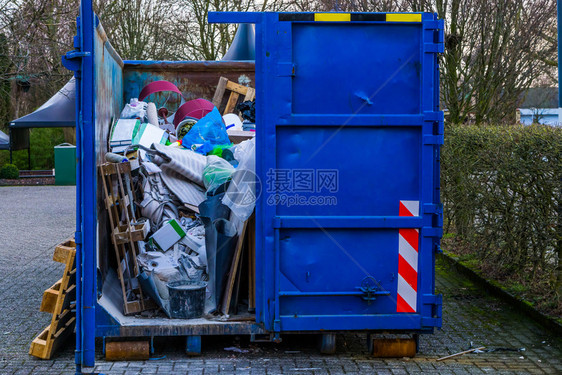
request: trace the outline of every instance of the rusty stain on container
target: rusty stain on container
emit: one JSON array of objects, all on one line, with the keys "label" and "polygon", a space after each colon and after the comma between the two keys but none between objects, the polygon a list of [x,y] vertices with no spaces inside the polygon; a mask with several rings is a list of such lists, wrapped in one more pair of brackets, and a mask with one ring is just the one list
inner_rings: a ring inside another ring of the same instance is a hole
[{"label": "rusty stain on container", "polygon": [[[211,100],[213,96],[220,77],[225,77],[238,83],[239,78],[243,78],[251,87],[255,87],[255,66],[253,62],[213,61],[192,61],[180,62],[158,61],[125,61],[123,73],[124,77],[124,102],[128,102],[130,98],[138,97],[141,89],[148,83],[159,80],[165,80],[174,83],[182,93],[185,100],[190,100],[200,98]],[[169,110],[173,111],[180,105],[181,97],[175,94],[160,93],[150,96],[158,108],[165,104]]]}]

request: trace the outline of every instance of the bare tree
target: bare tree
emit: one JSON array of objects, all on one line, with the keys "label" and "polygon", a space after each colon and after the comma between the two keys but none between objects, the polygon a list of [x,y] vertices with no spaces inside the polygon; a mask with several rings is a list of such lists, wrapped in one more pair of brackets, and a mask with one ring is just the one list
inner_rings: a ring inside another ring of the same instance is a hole
[{"label": "bare tree", "polygon": [[[264,0],[256,2],[248,0],[96,0],[96,9],[113,46],[126,59],[214,60],[223,56],[232,40],[237,25],[209,24],[206,19],[210,11],[328,11],[395,12],[424,11],[435,12],[446,21],[446,51],[441,60],[442,104],[449,110],[451,122],[499,122],[512,121],[520,94],[533,84],[545,85],[556,81],[556,53],[555,0],[500,0],[491,2],[483,0]],[[79,0],[0,0],[0,26],[6,37],[6,56],[0,76],[0,81],[11,83],[13,114],[17,116],[33,109],[63,85],[70,75],[60,64],[60,56],[72,48],[72,38],[75,33],[75,20],[79,7]]]},{"label": "bare tree", "polygon": [[98,0],[95,7],[110,41],[115,49],[120,53],[123,58],[138,60],[172,58],[174,46],[170,46],[170,35],[169,30],[174,22],[172,10],[175,2],[170,0]]},{"label": "bare tree", "polygon": [[236,29],[236,25],[222,24],[211,24],[207,21],[209,12],[217,11],[230,12],[271,11],[281,11],[289,9],[290,2],[283,0],[255,2],[250,0],[180,0],[177,5],[178,17],[183,21],[175,23],[171,31],[176,37],[176,58],[180,59],[201,60],[214,60],[224,56],[232,40]]},{"label": "bare tree", "polygon": [[61,56],[72,47],[72,37],[75,33],[75,17],[78,7],[78,1],[52,0],[13,0],[3,2],[0,15],[0,23],[5,33],[7,41],[7,49],[10,68],[2,73],[2,79],[12,82],[12,100],[13,116],[18,117],[31,111],[64,85],[72,74],[61,66]]},{"label": "bare tree", "polygon": [[555,0],[499,0],[495,1],[479,0],[384,0],[380,1],[354,0],[321,0],[319,9],[325,11],[334,10],[372,12],[435,12],[446,21],[446,51],[441,60],[442,104],[449,110],[451,122],[513,122],[517,105],[522,93],[540,79],[553,81],[556,62]]},{"label": "bare tree", "polygon": [[550,69],[545,61],[553,58],[555,51],[552,47],[548,47],[545,37],[553,31],[549,25],[554,21],[554,8],[557,4],[552,0],[501,0],[493,2],[482,0],[448,0],[437,2],[437,10],[440,16],[447,17],[446,52],[442,60],[442,83],[443,101],[449,110],[451,122],[464,122],[470,120],[477,122],[513,122],[517,105],[522,93]]},{"label": "bare tree", "polygon": [[0,130],[4,130],[6,125],[11,119],[11,102],[10,104],[11,89],[10,80],[7,78],[11,65],[9,57],[8,42],[6,36],[0,33]]}]

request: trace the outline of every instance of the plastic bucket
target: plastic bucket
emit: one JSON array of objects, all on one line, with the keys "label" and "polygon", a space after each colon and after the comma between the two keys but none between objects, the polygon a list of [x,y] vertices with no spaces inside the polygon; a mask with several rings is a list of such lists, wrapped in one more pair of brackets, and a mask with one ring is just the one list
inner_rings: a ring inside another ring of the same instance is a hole
[{"label": "plastic bucket", "polygon": [[173,318],[188,319],[201,317],[203,315],[205,300],[206,288],[207,282],[181,281],[175,281],[167,284],[170,298],[170,316]]}]

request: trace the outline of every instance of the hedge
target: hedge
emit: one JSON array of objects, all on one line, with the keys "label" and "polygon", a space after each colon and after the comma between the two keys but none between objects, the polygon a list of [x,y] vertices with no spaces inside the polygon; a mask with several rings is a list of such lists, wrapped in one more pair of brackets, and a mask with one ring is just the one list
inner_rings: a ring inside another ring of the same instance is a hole
[{"label": "hedge", "polygon": [[442,149],[442,198],[444,205],[444,224],[446,233],[454,233],[466,243],[468,249],[479,261],[506,277],[514,275],[529,281],[540,279],[541,284],[560,297],[562,277],[562,127],[534,126],[479,126],[449,125],[446,130],[445,143]]},{"label": "hedge", "polygon": [[16,165],[10,164],[6,164],[0,168],[0,179],[18,179],[19,177],[19,170]]}]

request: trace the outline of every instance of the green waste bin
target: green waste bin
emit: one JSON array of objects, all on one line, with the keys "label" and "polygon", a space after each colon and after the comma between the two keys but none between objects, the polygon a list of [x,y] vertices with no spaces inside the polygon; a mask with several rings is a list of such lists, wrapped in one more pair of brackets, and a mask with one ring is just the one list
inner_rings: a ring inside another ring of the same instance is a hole
[{"label": "green waste bin", "polygon": [[55,185],[76,185],[76,146],[67,143],[63,143],[54,147],[55,171]]}]

